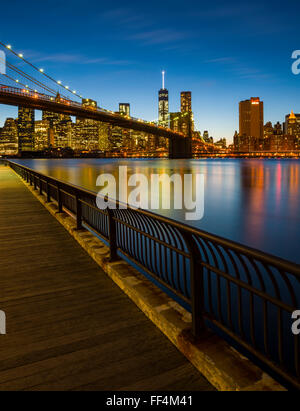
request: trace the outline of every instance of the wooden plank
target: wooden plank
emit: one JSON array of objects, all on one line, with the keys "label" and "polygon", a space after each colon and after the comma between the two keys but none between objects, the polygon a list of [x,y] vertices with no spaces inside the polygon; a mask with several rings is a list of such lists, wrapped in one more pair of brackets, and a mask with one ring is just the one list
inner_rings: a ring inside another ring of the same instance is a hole
[{"label": "wooden plank", "polygon": [[213,390],[212,386],[206,380],[105,274],[79,245],[33,196],[16,175],[8,167],[0,166],[0,308],[7,313],[7,335],[0,337],[0,390],[117,390],[121,389],[144,390],[174,389],[179,390]]}]

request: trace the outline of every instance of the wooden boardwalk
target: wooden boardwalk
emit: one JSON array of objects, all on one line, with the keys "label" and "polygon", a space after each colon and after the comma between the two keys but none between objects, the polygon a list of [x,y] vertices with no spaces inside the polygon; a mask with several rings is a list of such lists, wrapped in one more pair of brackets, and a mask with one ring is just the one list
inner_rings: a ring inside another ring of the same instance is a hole
[{"label": "wooden boardwalk", "polygon": [[207,381],[109,278],[68,233],[34,197],[21,181],[8,167],[0,166],[0,310],[5,311],[7,318],[7,335],[0,335],[0,390],[212,390],[213,388]]}]

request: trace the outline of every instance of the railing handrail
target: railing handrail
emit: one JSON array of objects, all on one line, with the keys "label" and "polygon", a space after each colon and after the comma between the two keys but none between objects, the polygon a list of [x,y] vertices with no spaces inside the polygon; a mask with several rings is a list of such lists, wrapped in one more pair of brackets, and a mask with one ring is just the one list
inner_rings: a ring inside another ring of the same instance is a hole
[{"label": "railing handrail", "polygon": [[[234,251],[241,252],[251,257],[259,259],[267,263],[275,264],[280,268],[291,272],[296,276],[300,278],[300,265],[283,258],[274,255],[242,244],[233,240],[230,240],[220,236],[207,232],[207,231],[192,227],[183,222],[179,222],[171,218],[162,216],[150,211],[138,208],[133,208],[126,203],[127,208],[133,210],[139,214],[148,216],[155,219],[160,222],[169,224],[191,234],[199,235],[210,241],[214,241],[224,246],[234,249]],[[20,167],[54,182],[59,184],[63,184],[81,192],[92,196],[97,197],[97,193],[93,191],[76,185],[72,183],[63,181],[51,176],[49,176],[36,170],[16,162],[9,160],[5,160],[9,163],[15,164]],[[108,198],[108,201],[117,205],[124,205],[126,204],[116,199]]]}]

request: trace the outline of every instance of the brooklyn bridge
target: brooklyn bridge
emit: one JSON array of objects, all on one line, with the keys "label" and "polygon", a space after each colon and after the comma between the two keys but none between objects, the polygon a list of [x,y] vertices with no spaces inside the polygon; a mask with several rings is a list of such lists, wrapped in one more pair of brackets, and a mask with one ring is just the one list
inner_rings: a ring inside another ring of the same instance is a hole
[{"label": "brooklyn bridge", "polygon": [[[23,54],[15,52],[10,45],[6,45],[0,42],[0,45],[5,49],[7,53],[11,53],[16,59],[21,61],[27,70],[23,68],[21,69],[18,63],[14,64],[10,63],[6,56],[0,56],[0,62],[5,69],[1,75],[0,94],[0,103],[13,106],[22,107],[88,119],[98,121],[107,124],[113,127],[140,132],[152,137],[154,142],[152,149],[155,153],[160,137],[167,140],[166,146],[169,158],[191,158],[193,153],[202,152],[209,154],[217,151],[217,148],[212,143],[208,143],[194,137],[192,131],[192,121],[191,116],[187,112],[186,127],[186,133],[172,129],[165,125],[161,125],[158,121],[148,121],[111,111],[98,106],[93,100],[85,99],[74,90],[71,90],[69,86],[63,85],[60,80],[56,80],[51,76],[45,73],[44,69],[39,68],[25,58]],[[61,87],[64,93],[70,95],[70,97],[57,92]],[[32,76],[32,71],[36,73]],[[85,100],[85,104],[81,103]]]}]

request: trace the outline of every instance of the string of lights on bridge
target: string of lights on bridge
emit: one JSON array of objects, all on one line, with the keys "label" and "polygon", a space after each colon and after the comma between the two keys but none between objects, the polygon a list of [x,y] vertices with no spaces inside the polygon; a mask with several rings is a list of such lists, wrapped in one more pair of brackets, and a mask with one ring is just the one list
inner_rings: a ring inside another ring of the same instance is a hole
[{"label": "string of lights on bridge", "polygon": [[[45,85],[38,80],[26,73],[22,70],[21,69],[16,67],[7,61],[5,62],[3,58],[2,59],[0,55],[0,61],[1,61],[6,64],[6,68],[10,69],[31,82],[47,91],[49,93],[56,94],[56,91]],[[33,91],[32,87],[31,89],[27,84],[22,83],[19,79],[12,78],[12,77],[5,73],[4,75],[12,81],[13,81],[27,89]],[[36,92],[37,92],[37,90],[33,90]]]},{"label": "string of lights on bridge", "polygon": [[[30,66],[35,70],[53,82],[57,85],[61,87],[68,92],[77,97],[81,99],[83,98],[83,96],[79,94],[74,90],[72,91],[68,85],[63,85],[61,80],[56,80],[51,76],[45,72],[43,68],[39,68],[24,57],[23,53],[19,53],[13,50],[12,46],[11,45],[7,45],[3,43],[0,41],[0,45],[7,49],[8,50],[18,58]],[[55,90],[53,94],[56,94]],[[19,82],[15,80],[17,83]]]}]

